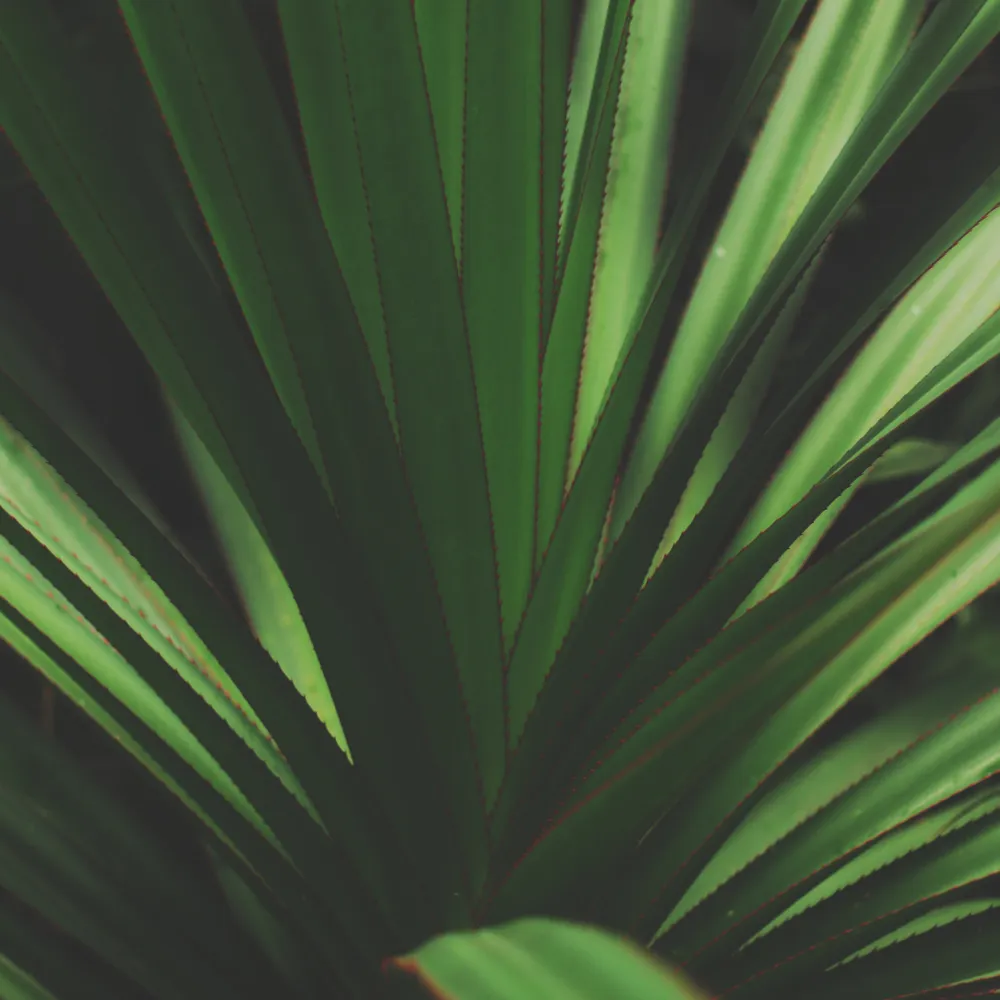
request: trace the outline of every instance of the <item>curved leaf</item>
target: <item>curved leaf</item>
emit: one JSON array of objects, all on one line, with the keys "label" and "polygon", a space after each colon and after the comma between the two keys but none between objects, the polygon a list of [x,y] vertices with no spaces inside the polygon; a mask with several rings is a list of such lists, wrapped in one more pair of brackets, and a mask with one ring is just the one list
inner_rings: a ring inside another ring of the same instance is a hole
[{"label": "curved leaf", "polygon": [[452,1000],[597,1000],[612,995],[627,1000],[695,1000],[705,996],[682,977],[653,961],[632,944],[591,927],[538,919],[523,920],[488,930],[454,934],[432,940],[412,954],[392,960],[395,967],[416,977],[426,988],[430,996]]}]

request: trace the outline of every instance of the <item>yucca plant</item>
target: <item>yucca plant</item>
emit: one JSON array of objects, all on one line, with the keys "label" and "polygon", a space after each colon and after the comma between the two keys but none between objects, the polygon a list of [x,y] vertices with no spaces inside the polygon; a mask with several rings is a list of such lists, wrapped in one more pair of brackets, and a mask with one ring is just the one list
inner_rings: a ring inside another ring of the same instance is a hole
[{"label": "yucca plant", "polygon": [[[912,648],[1000,581],[1000,419],[983,420],[959,442],[927,441],[925,416],[1000,354],[1000,143],[981,142],[887,245],[884,277],[860,283],[821,334],[805,309],[818,277],[878,171],[1000,31],[1000,0],[758,0],[720,99],[680,156],[675,131],[695,0],[588,0],[578,25],[571,0],[118,0],[120,31],[96,59],[43,0],[0,2],[0,108],[7,138],[157,377],[241,599],[193,556],[39,360],[44,336],[10,296],[0,321],[0,635],[175,796],[205,864],[185,863],[143,819],[6,700],[0,706],[0,994],[5,998],[368,997],[411,990],[449,998],[954,998],[1000,992],[997,625],[979,613],[976,651],[850,729],[842,713]],[[818,549],[851,499],[870,482],[901,475],[904,489],[874,517]],[[750,151],[734,189],[725,176],[742,142]]]}]

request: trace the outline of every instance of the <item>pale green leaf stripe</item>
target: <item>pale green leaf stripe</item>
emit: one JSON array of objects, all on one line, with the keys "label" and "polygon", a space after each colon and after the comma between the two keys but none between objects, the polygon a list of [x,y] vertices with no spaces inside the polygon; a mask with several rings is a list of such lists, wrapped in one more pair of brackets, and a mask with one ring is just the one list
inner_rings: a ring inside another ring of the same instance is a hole
[{"label": "pale green leaf stripe", "polygon": [[571,16],[574,0],[548,0],[543,6],[543,57],[545,69],[543,84],[542,119],[543,139],[539,164],[543,182],[540,226],[542,249],[541,272],[542,295],[541,330],[541,351],[545,351],[555,306],[560,238],[560,214],[564,206],[564,167],[569,160],[566,145],[570,95],[568,84],[571,76],[572,50]]},{"label": "pale green leaf stripe", "polygon": [[595,87],[599,82],[596,75],[608,19],[610,0],[595,0],[584,5],[575,52],[573,56],[567,98],[564,148],[565,160],[563,171],[563,196],[559,211],[560,255],[564,254],[568,243],[568,234],[564,237],[567,227],[567,216],[570,206],[570,194],[578,185],[577,176],[584,165],[582,158],[584,135]]},{"label": "pale green leaf stripe", "polygon": [[[573,59],[566,111],[566,127],[556,273],[556,287],[560,288],[565,273],[568,252],[575,238],[574,231],[580,216],[585,187],[594,162],[601,162],[608,141],[600,137],[600,120],[605,114],[605,104],[611,94],[616,102],[621,70],[619,64],[636,0],[597,0],[585,6],[577,49]],[[600,169],[601,180],[606,172]]]},{"label": "pale green leaf stripe", "polygon": [[412,954],[393,960],[396,967],[416,977],[434,996],[444,1000],[474,997],[478,1000],[607,1000],[705,1000],[705,996],[681,975],[656,962],[630,942],[593,927],[541,919],[523,919],[503,926],[450,935],[432,940]]}]

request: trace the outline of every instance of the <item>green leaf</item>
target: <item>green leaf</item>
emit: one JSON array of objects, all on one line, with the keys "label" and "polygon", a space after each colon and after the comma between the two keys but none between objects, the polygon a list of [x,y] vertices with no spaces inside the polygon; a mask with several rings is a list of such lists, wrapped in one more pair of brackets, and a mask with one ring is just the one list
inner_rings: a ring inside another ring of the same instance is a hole
[{"label": "green leaf", "polygon": [[[157,651],[143,642],[104,602],[16,523],[6,512],[0,511],[0,528],[22,556],[29,559],[33,571],[44,575],[41,586],[50,578],[58,588],[57,603],[62,594],[75,606],[162,700],[169,709],[188,724],[211,755],[238,786],[251,790],[256,804],[291,857],[307,878],[313,879],[329,903],[346,907],[347,900],[353,895],[350,921],[342,914],[343,926],[363,946],[376,951],[387,930],[383,917],[376,915],[372,900],[381,896],[382,907],[388,906],[383,893],[369,894],[367,907],[362,901],[366,896],[360,880],[320,826],[244,742],[184,680],[176,674]],[[35,586],[34,573],[16,585],[15,596],[24,597]]]},{"label": "green leaf", "polygon": [[[308,446],[318,423],[313,461],[332,481],[339,505],[355,514],[357,508],[341,494],[347,490],[343,477],[345,458],[358,462],[360,440],[344,455],[340,417],[326,380],[331,372],[355,372],[367,365],[368,353],[350,306],[348,293],[297,163],[276,103],[236,4],[225,3],[208,8],[186,4],[155,8],[125,4],[126,17],[206,216],[271,378],[297,430]],[[382,396],[370,378],[358,384],[352,375],[355,420],[359,411],[372,414],[355,425],[382,431],[379,444],[397,475],[397,460]],[[382,259],[378,215],[382,206],[377,183],[371,175],[367,179],[390,348],[395,353],[397,319],[389,309],[391,267]],[[404,455],[421,419],[410,415],[403,377],[395,380]],[[267,130],[268,162],[239,154],[258,143],[262,130]],[[332,318],[346,318],[346,332],[335,338],[325,335]],[[304,248],[315,265],[307,271],[295,265],[296,247]],[[364,87],[355,78],[350,95],[353,103],[365,100]],[[348,79],[357,75],[351,65],[352,42],[345,42]],[[364,115],[355,106],[363,159]],[[238,90],[227,86],[230,76],[242,79]],[[481,546],[459,545],[460,552],[481,551]],[[422,500],[420,482],[413,480],[419,508]],[[439,556],[436,539],[431,535],[432,558]],[[494,586],[492,567],[486,571],[488,586]],[[454,556],[454,540],[445,543]],[[350,36],[347,22],[340,26]]]},{"label": "green leaf", "polygon": [[[115,305],[178,406],[252,514],[295,595],[331,689],[357,767],[376,784],[387,783],[383,804],[404,844],[422,843],[422,857],[438,856],[438,906],[462,910],[464,854],[458,851],[453,810],[426,807],[446,787],[460,788],[468,844],[475,846],[483,807],[475,785],[475,760],[453,752],[456,734],[468,740],[468,723],[458,709],[448,715],[453,727],[429,726],[447,782],[421,780],[434,769],[423,724],[400,682],[399,654],[384,630],[382,612],[364,567],[258,360],[250,350],[219,289],[192,254],[191,247],[112,116],[103,116],[100,92],[84,68],[75,78],[73,58],[52,62],[62,40],[42,9],[32,7],[27,17],[3,15],[0,26],[7,49],[1,69],[7,76],[5,119],[19,149]],[[428,608],[435,600],[407,492],[399,487],[403,474],[374,375],[358,360],[368,356],[359,331],[355,337],[304,338],[308,348],[348,352],[352,364],[335,366],[350,390],[345,394],[328,393],[323,373],[331,368],[325,355],[302,370],[314,377],[326,406],[348,405],[352,420],[323,422],[339,447],[341,426],[364,427],[365,434],[342,443],[345,450],[366,456],[362,468],[373,477],[395,476],[395,489],[358,493],[359,480],[342,460],[336,470],[350,486],[342,499],[351,513],[379,526],[372,534],[379,586],[404,589],[415,601],[391,601],[397,628],[417,625],[430,650],[443,650],[444,624]],[[274,698],[275,679],[265,669],[243,683],[270,686],[269,696],[248,694],[258,710],[285,714],[284,724],[267,724],[298,771],[326,784],[312,791],[328,817],[340,811],[327,777],[331,767],[340,773],[340,792],[359,779],[348,777],[309,709],[305,718],[285,694]],[[214,600],[201,610],[189,580],[182,587],[161,560],[175,560],[142,527],[142,543],[126,545],[156,562],[150,569],[206,641],[243,645],[233,661],[262,664],[257,654],[246,652],[245,628],[225,623]],[[225,24],[243,17],[231,3],[192,11],[203,42],[200,59],[221,43]],[[439,683],[414,687],[422,697],[449,695],[458,706],[462,695],[447,654],[428,657]],[[236,94],[223,73],[216,78],[237,136],[246,134],[249,93]],[[178,44],[179,7],[142,7],[134,16],[159,20],[164,30],[150,44]],[[397,538],[424,573],[398,573]],[[355,840],[357,857],[371,859],[371,820]],[[338,600],[310,585],[318,571],[335,581]],[[324,300],[336,289],[312,273],[302,276]],[[7,415],[21,431],[31,403],[20,400]],[[206,95],[195,88],[191,112],[204,124]],[[384,496],[394,515],[381,520],[369,497]],[[58,140],[52,123],[72,122],[69,147]],[[362,721],[385,715],[392,741]],[[242,48],[226,49],[226,59],[252,58],[245,33]],[[426,895],[418,909],[411,904],[411,921],[428,918]],[[103,517],[107,509],[88,491],[87,501]],[[362,405],[375,413],[368,421],[354,422]],[[397,882],[397,892],[409,893],[414,876]],[[300,212],[315,212],[301,189]],[[339,661],[354,661],[355,667],[333,671]],[[419,665],[407,657],[403,662],[417,674]],[[36,117],[39,100],[50,117]],[[298,515],[287,516],[290,496]],[[122,530],[122,512],[110,519]],[[479,832],[480,866],[485,832]],[[97,213],[93,197],[107,204]]]},{"label": "green leaf", "polygon": [[274,968],[280,970],[284,977],[305,995],[321,996],[324,990],[324,973],[321,966],[317,967],[314,956],[308,954],[287,923],[287,916],[261,896],[237,864],[221,855],[208,842],[206,846],[222,890],[237,922],[251,938],[259,943],[262,954],[266,955]]},{"label": "green leaf", "polygon": [[[571,482],[597,417],[599,407],[630,322],[652,270],[660,216],[665,193],[664,179],[671,149],[670,131],[678,103],[682,51],[690,12],[687,4],[660,5],[646,0],[638,0],[631,21],[604,194],[600,232],[594,255],[595,266],[585,331],[566,482]],[[585,44],[579,51],[571,96],[577,102],[585,88],[576,84],[584,72],[583,60],[592,54]],[[585,39],[601,6],[589,5],[586,13],[591,20],[582,26]]]},{"label": "green leaf", "polygon": [[[828,469],[831,456],[843,455],[923,377],[934,370],[965,338],[970,336],[1000,308],[1000,287],[995,276],[1000,259],[1000,211],[995,207],[928,269],[900,300],[862,350],[847,373],[814,416],[751,513],[730,549],[736,552],[790,506]],[[790,578],[806,560],[830,525],[855,492],[848,489],[785,554],[746,602],[752,604]]]},{"label": "green leaf", "polygon": [[[350,2],[339,5],[339,23],[353,108],[359,155],[370,199],[370,217],[390,352],[393,362],[401,449],[444,607],[477,750],[483,793],[488,802],[496,792],[505,756],[502,688],[500,612],[486,473],[469,338],[462,307],[430,111],[424,95],[423,73],[412,12],[390,0],[375,3]],[[462,817],[466,843],[473,844],[473,820],[479,824],[472,884],[483,876],[485,827],[481,804],[479,817]],[[401,178],[397,165],[405,158],[408,169]],[[427,330],[435,330],[432,345]]]},{"label": "green leaf", "polygon": [[348,756],[349,751],[326,680],[293,595],[266,544],[220,470],[178,410],[171,408],[177,433],[218,533],[258,639],[290,679]]},{"label": "green leaf", "polygon": [[[731,330],[785,240],[901,58],[921,12],[920,5],[901,0],[873,5],[863,0],[850,1],[820,5],[797,49],[781,90],[761,132],[677,332],[616,501],[611,534],[616,537],[633,510],[704,381],[713,358],[721,354]],[[751,421],[747,419],[747,403],[760,401],[779,346],[790,331],[779,324],[769,335],[719,425],[690,483],[705,498],[736,452]],[[699,507],[682,502],[664,541],[664,550],[680,535]]]},{"label": "green leaf", "polygon": [[54,1000],[51,993],[46,990],[35,980],[16,966],[6,958],[0,957],[0,988],[4,990],[4,995],[14,1000]]},{"label": "green leaf", "polygon": [[[566,499],[568,464],[579,371],[584,347],[590,291],[594,281],[607,171],[611,161],[613,137],[634,3],[629,0],[616,0],[592,6],[582,40],[590,39],[593,49],[581,47],[576,57],[567,128],[563,210],[556,273],[556,296],[552,325],[545,340],[541,376],[540,450],[535,568],[550,559],[549,548]],[[537,581],[528,612],[518,631],[517,644],[510,664],[511,740],[517,741],[536,683],[539,666],[535,619],[552,598],[540,599]],[[556,622],[563,618],[580,595],[567,586]]]},{"label": "green leaf", "polygon": [[957,446],[930,440],[914,439],[900,442],[888,451],[873,467],[866,480],[867,485],[915,476],[931,471],[956,452]]},{"label": "green leaf", "polygon": [[[825,384],[815,378],[809,391],[803,390],[757,438],[747,443],[718,484],[708,503],[636,599],[651,554],[647,540],[664,524],[663,510],[684,479],[670,474],[684,457],[689,464],[704,438],[694,423],[685,439],[691,443],[690,451],[669,454],[626,531],[609,555],[565,643],[555,657],[507,782],[508,807],[524,778],[540,776],[533,762],[542,754],[551,759],[556,734],[588,704],[597,709],[597,694],[624,665],[689,601],[689,605],[661,637],[661,647],[681,656],[693,651],[737,610],[744,596],[729,603],[754,577],[763,575],[771,560],[786,550],[797,518],[806,528],[849,484],[843,479],[820,489],[818,477],[810,494],[785,508],[789,517],[779,535],[766,533],[743,551],[730,547],[730,560],[695,601],[691,601],[699,582],[705,582],[729,543],[723,524],[734,534],[745,513],[736,497],[751,497],[768,483],[792,441],[801,432],[803,412]],[[996,204],[1000,173],[994,173],[900,272],[899,276],[861,315],[824,367],[828,369],[881,311]],[[884,415],[879,431],[894,425],[896,414],[914,413],[913,401],[935,398],[992,357],[991,321],[958,348],[949,364],[933,371],[896,406],[896,413]],[[617,685],[630,693],[599,708],[605,725],[615,725],[649,689],[637,680]],[[697,628],[688,641],[678,647],[679,630],[688,623]],[[840,456],[833,452],[819,463],[829,472]],[[725,602],[721,602],[723,580],[737,588]],[[587,749],[593,742],[585,736],[571,745]],[[857,446],[875,441],[873,433]]]},{"label": "green leaf", "polygon": [[592,927],[541,919],[526,919],[487,930],[453,934],[430,941],[413,954],[392,960],[397,968],[415,977],[432,996],[473,1000],[597,1000],[612,995],[627,1000],[692,1000],[705,996],[680,975],[655,962],[633,944]]},{"label": "green leaf", "polygon": [[[806,605],[782,627],[757,632],[757,641],[726,661],[710,644],[674,674],[659,693],[638,706],[638,718],[627,719],[578,774],[569,799],[551,811],[539,837],[517,861],[511,879],[501,887],[496,909],[529,905],[540,895],[565,890],[579,864],[591,868],[590,891],[610,874],[607,859],[620,857],[668,810],[684,818],[683,824],[664,822],[643,843],[627,871],[615,873],[610,912],[647,915],[652,904],[660,908],[648,932],[653,932],[747,808],[780,776],[782,766],[832,714],[903,652],[1000,577],[993,550],[1000,465],[995,464],[926,523],[879,556],[818,602]],[[725,717],[712,742],[704,741],[702,728]],[[681,773],[673,763],[680,754],[687,764]]]},{"label": "green leaf", "polygon": [[[637,526],[645,519],[632,517],[632,544],[644,546],[649,533],[649,511],[665,524],[730,397],[736,389],[789,291],[839,217],[877,168],[917,122],[920,113],[997,30],[1000,7],[989,4],[980,18],[969,8],[937,7],[835,162],[767,270],[705,378],[698,398],[684,420],[690,431],[660,464],[646,495],[647,517],[641,533]],[[595,487],[599,498],[609,496],[619,451],[603,451],[620,434],[618,448],[627,428],[624,420],[637,398],[641,370],[653,335],[664,315],[671,264],[666,261],[637,317],[634,341],[623,351],[605,410],[566,502],[511,664],[511,689],[523,671],[526,679],[523,695],[512,701],[512,719],[526,718],[542,685],[545,667],[560,647],[586,583],[576,590],[576,579],[590,577],[592,554],[598,542],[605,508],[591,497],[585,509],[579,506]],[[567,573],[571,536],[573,560],[580,572]],[[574,520],[587,508],[586,532]],[[496,823],[503,826],[506,812],[500,809]],[[631,594],[630,588],[622,587],[618,596]],[[928,78],[925,66],[936,66]]]},{"label": "green leaf", "polygon": [[[178,856],[72,764],[73,726],[48,734],[0,716],[0,991],[52,996],[377,996],[385,967],[403,973],[391,985],[440,997],[692,995],[655,957],[666,956],[720,997],[958,995],[996,988],[997,783],[994,595],[1000,578],[1000,430],[987,391],[1000,347],[996,286],[997,149],[984,100],[949,93],[1000,30],[1000,1],[761,0],[745,18],[730,1],[550,0],[413,0],[92,0],[0,6],[0,121],[38,194],[22,190],[9,208],[53,213],[93,280],[72,319],[86,354],[91,293],[103,293],[159,382],[242,600],[231,607],[92,425],[37,362],[49,337],[17,303],[0,302],[0,637],[173,795],[188,850]],[[884,511],[817,544],[856,488],[904,472]],[[956,155],[900,205],[886,188],[938,136]],[[879,243],[830,309],[829,280],[856,239]],[[35,288],[77,303],[78,275],[53,268]],[[957,402],[944,447],[927,448],[927,420]],[[706,37],[731,36],[723,66],[701,49]],[[896,677],[917,678],[915,691],[880,702]]]},{"label": "green leaf", "polygon": [[[938,884],[943,872],[966,871],[960,846],[974,828],[987,838],[997,803],[995,787],[984,781],[945,804],[852,847],[843,838],[844,827],[864,813],[858,804],[890,789],[895,758],[928,737],[932,739],[950,715],[960,716],[990,693],[987,679],[981,675],[978,683],[959,683],[955,691],[939,683],[917,700],[871,724],[813,760],[809,760],[750,813],[658,933],[657,951],[704,968],[738,940],[753,943],[733,966],[750,968],[765,950],[777,964],[789,935],[801,943],[824,921],[840,921],[843,926],[810,940],[829,942],[823,948],[850,954],[856,946],[847,941],[848,926],[855,926],[855,935],[882,934],[876,923],[884,917],[909,921],[906,908],[926,898],[935,906],[934,892],[912,893],[916,885]],[[831,823],[840,827],[828,840],[815,834],[822,825]],[[942,892],[961,885],[963,879],[945,874]],[[834,850],[833,856],[806,853],[821,843]],[[854,922],[861,909],[872,919]],[[854,817],[844,810],[854,805]]]},{"label": "green leaf", "polygon": [[6,893],[0,893],[0,947],[3,953],[0,963],[4,995],[20,1000],[84,1000],[96,990],[105,996],[120,997],[124,1000],[142,1000],[146,995],[140,986],[112,968],[65,935],[55,933],[51,924],[45,924],[37,913]]},{"label": "green leaf", "polygon": [[[45,742],[41,734],[16,716],[5,703],[0,701],[0,716],[4,731],[13,737],[0,751],[0,884],[83,942],[96,947],[121,971],[162,996],[238,996],[256,979],[260,984],[274,980],[253,957],[246,966],[239,957],[240,937],[222,908],[137,828],[134,821],[68,759]],[[189,957],[183,964],[174,959],[179,952]]]},{"label": "green leaf", "polygon": [[[979,986],[995,988],[996,953],[999,924],[995,906],[980,904],[970,916],[960,911],[940,926],[922,929],[902,942],[857,959],[832,971],[814,994],[819,1000],[834,1000],[846,992],[863,1000],[872,1000],[885,994],[886,989],[899,990],[909,993],[924,991],[928,996],[955,997],[976,993]],[[964,985],[951,992],[942,988],[961,981]],[[745,996],[755,996],[751,990]]]},{"label": "green leaf", "polygon": [[[566,528],[553,537],[553,526],[573,516],[571,509],[564,506],[565,472],[577,372],[582,348],[587,291],[591,283],[604,187],[603,178],[610,155],[615,110],[625,55],[625,38],[631,12],[631,3],[614,1],[608,8],[601,32],[600,54],[596,62],[586,118],[575,158],[570,136],[567,157],[577,171],[568,190],[569,206],[560,238],[559,292],[542,370],[541,439],[536,562],[543,561],[544,567],[535,581],[528,609],[518,629],[516,644],[508,664],[509,740],[517,744],[550,656],[587,585],[603,518],[595,519],[592,507],[586,520],[593,522],[575,536],[574,546],[568,544]],[[588,553],[587,530],[594,536]]]},{"label": "green leaf", "polygon": [[[144,517],[105,474],[20,389],[0,372],[0,382],[5,382],[5,401],[29,429],[32,440],[45,442],[45,452],[59,456],[61,468],[72,470],[75,485],[85,487],[92,509],[109,511],[120,538],[131,548],[142,550],[145,564],[157,567],[157,580],[171,582],[169,593],[199,634],[222,652],[218,658],[230,666],[253,704],[257,705],[299,778],[308,783],[313,800],[328,818],[335,809],[340,814],[334,829],[351,843],[355,862],[368,866],[369,877],[381,882],[386,873],[372,868],[373,844],[385,844],[387,831],[379,828],[380,818],[346,761],[322,725],[228,607],[209,583]],[[343,802],[353,802],[354,809],[343,813]],[[30,561],[36,565],[42,552]]]},{"label": "green leaf", "polygon": [[[853,595],[826,609],[822,600],[802,614],[783,637],[782,652],[759,667],[763,674],[781,669],[783,677],[763,699],[771,699],[766,728],[745,732],[746,749],[738,764],[724,766],[710,792],[700,797],[694,792],[691,821],[677,838],[666,836],[671,846],[655,845],[656,837],[649,839],[644,850],[658,855],[674,870],[690,853],[685,845],[698,840],[702,803],[725,800],[739,813],[771,782],[779,781],[780,769],[814,732],[857,692],[902,654],[980,592],[995,583],[998,566],[992,555],[990,535],[996,516],[996,489],[1000,466],[994,465],[918,528],[902,538],[840,587]],[[757,692],[727,713],[734,729],[755,710]],[[709,678],[676,708],[693,711],[710,696],[704,688],[715,681]],[[728,822],[729,812],[706,822],[701,835],[714,838],[722,835],[715,823]],[[764,652],[758,649],[756,658],[735,657],[725,670],[743,660],[747,668]],[[721,740],[706,756],[723,751],[727,740]],[[760,768],[758,752],[767,757],[769,763]],[[765,648],[776,636],[774,631],[764,641]],[[737,772],[745,776],[730,783]]]},{"label": "green leaf", "polygon": [[[149,645],[158,650],[207,702],[234,727],[273,771],[281,776],[304,804],[307,799],[251,711],[244,709],[245,698],[168,602],[162,592],[109,531],[70,493],[69,488],[40,458],[25,441],[0,424],[0,505],[53,551],[111,605]],[[123,696],[129,691],[131,670],[111,652],[86,635],[86,623],[75,622],[77,611],[59,607],[56,595],[49,595],[46,581],[33,579],[31,569],[8,544],[0,542],[7,582],[3,592],[16,608],[36,621],[44,620],[48,635],[66,634],[65,642],[75,644],[74,655],[88,663],[106,687],[117,687]],[[152,693],[139,684],[126,699],[135,708]],[[198,743],[187,730],[171,738],[179,746]],[[138,712],[149,717],[164,713],[162,704]],[[217,771],[216,782],[226,777]],[[44,602],[31,595],[44,594]]]},{"label": "green leaf", "polygon": [[[428,745],[437,762],[423,764],[424,774],[439,768],[454,805],[449,809],[440,801],[436,818],[412,793],[422,783],[435,790],[439,781],[422,782],[414,770],[407,788],[397,789],[391,797],[410,802],[411,821],[428,827],[425,850],[437,848],[442,866],[462,862],[441,898],[450,905],[455,888],[465,897],[485,877],[485,805],[498,783],[505,753],[500,610],[487,481],[470,350],[430,110],[426,101],[417,32],[412,10],[394,4],[336,3],[306,4],[292,0],[280,6],[283,28],[293,40],[291,51],[312,83],[297,96],[304,108],[318,102],[324,116],[327,87],[342,87],[348,96],[354,141],[364,190],[393,380],[394,409],[399,429],[398,450],[354,315],[341,316],[350,336],[304,338],[304,346],[330,355],[302,368],[330,415],[325,424],[339,506],[357,538],[363,539],[397,649],[422,648],[426,658],[403,655],[398,676],[406,675],[421,714],[402,712],[392,726],[410,734],[409,747]],[[444,836],[433,837],[431,826],[457,825],[461,851],[448,851]],[[316,65],[328,47],[338,46],[343,69],[318,70]],[[327,42],[322,51],[300,39],[305,31]],[[454,753],[454,747],[472,742],[476,754]],[[341,381],[341,392],[328,392],[329,379]],[[342,699],[333,691],[338,710],[344,719]],[[383,687],[398,686],[398,680],[386,677]],[[397,165],[405,160],[409,169],[401,176]],[[346,356],[340,341],[355,345]]]},{"label": "green leaf", "polygon": [[0,632],[4,639],[74,703],[89,715],[199,817],[223,845],[228,845],[265,880],[270,892],[276,892],[305,931],[312,948],[322,955],[338,954],[330,934],[318,936],[314,929],[328,921],[311,897],[301,876],[274,845],[217,790],[184,759],[191,748],[173,748],[127,710],[119,700],[12,609],[8,608],[0,618]]},{"label": "green leaf", "polygon": [[[465,58],[465,105],[461,244],[462,287],[485,455],[498,568],[505,647],[509,647],[527,601],[533,574],[540,382],[543,345],[542,261],[547,255],[554,267],[555,233],[541,231],[543,198],[550,197],[551,181],[538,169],[548,138],[546,131],[561,130],[561,120],[544,120],[544,88],[555,83],[545,35],[568,36],[568,4],[552,5],[546,10],[530,0],[514,0],[500,5],[476,3],[469,6]],[[494,799],[499,781],[490,786],[489,803]]]}]

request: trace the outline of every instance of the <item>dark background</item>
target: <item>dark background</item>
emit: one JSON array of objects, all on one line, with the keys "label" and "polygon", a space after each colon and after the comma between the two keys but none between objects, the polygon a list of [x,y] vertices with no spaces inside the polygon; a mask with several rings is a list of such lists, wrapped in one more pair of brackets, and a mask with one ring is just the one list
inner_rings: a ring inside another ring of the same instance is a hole
[{"label": "dark background", "polygon": [[[225,567],[176,444],[152,373],[4,137],[0,153],[0,236],[7,289],[37,319],[47,360],[128,466],[182,540],[215,578],[225,585]],[[862,198],[863,217],[842,226],[817,277],[775,386],[776,399],[819,357],[868,290],[878,287],[912,253],[913,239],[926,239],[959,203],[970,182],[986,175],[982,165],[1000,163],[1000,49],[995,42],[942,100],[877,177]],[[0,687],[105,780],[126,791],[136,807],[167,818],[173,815],[158,789],[64,699],[47,690],[32,669],[4,647],[0,649]],[[688,158],[713,110],[743,38],[754,0],[697,0],[677,134],[676,176],[683,179]],[[931,409],[920,428],[922,436],[945,441],[963,441],[1000,413],[1000,371],[995,362]],[[61,0],[55,5],[80,53],[114,73],[131,57],[115,7],[104,0]],[[936,657],[960,655],[957,625],[948,623],[904,659],[838,719],[839,731],[857,724],[918,679],[921,666]],[[817,553],[818,557],[908,490],[912,480],[861,489]],[[745,161],[746,145],[732,151],[723,167],[683,285],[689,288]],[[262,47],[289,110],[290,93],[272,4],[267,0],[246,0]],[[142,94],[127,97],[141,106]]]}]

